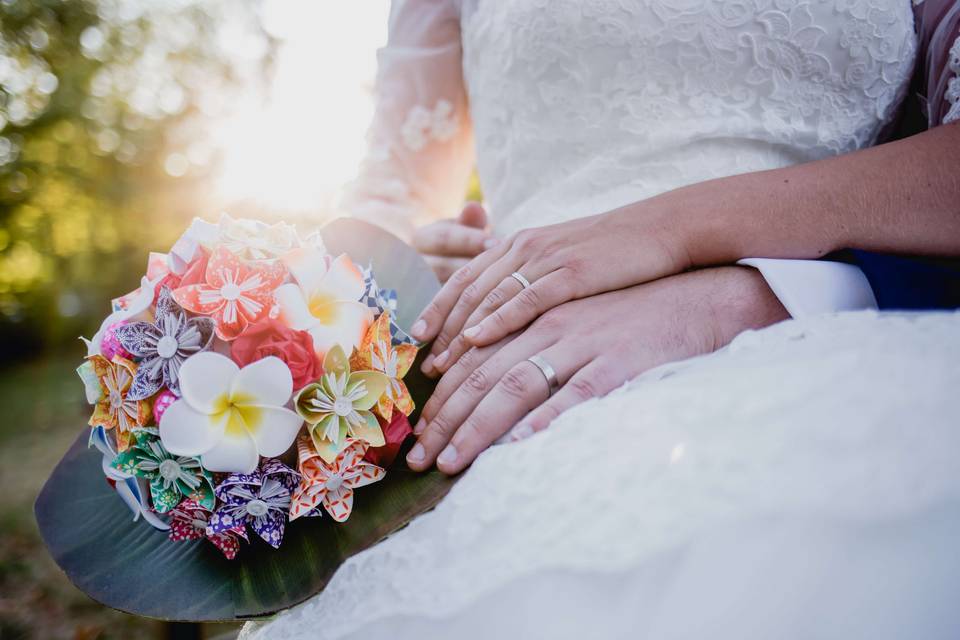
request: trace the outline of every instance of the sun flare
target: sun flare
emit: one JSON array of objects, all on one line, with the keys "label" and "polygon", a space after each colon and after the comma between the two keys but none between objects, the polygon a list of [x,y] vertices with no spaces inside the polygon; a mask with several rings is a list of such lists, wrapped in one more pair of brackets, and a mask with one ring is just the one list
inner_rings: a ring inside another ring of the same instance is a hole
[{"label": "sun flare", "polygon": [[265,95],[252,94],[234,110],[234,115],[220,122],[211,134],[222,155],[221,169],[215,180],[215,191],[223,207],[242,202],[282,213],[329,209],[356,172],[365,148],[364,135],[373,113],[372,90],[376,67],[375,50],[385,42],[388,4],[386,0],[357,3],[266,2],[262,18],[266,29],[281,41],[272,82]]}]

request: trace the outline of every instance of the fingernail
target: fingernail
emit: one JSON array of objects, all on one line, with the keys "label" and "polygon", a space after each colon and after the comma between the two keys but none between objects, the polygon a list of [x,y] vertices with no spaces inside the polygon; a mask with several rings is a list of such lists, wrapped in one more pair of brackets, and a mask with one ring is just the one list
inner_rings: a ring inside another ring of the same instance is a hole
[{"label": "fingernail", "polygon": [[413,432],[415,435],[419,436],[425,428],[426,424],[425,419],[421,418],[414,427]]},{"label": "fingernail", "polygon": [[458,454],[456,448],[450,443],[440,454],[437,460],[439,464],[449,465],[456,462]]},{"label": "fingernail", "polygon": [[426,357],[421,366],[421,371],[425,374],[430,374],[433,367],[433,363],[435,359],[432,354]]},{"label": "fingernail", "polygon": [[425,320],[420,319],[415,322],[410,331],[411,336],[419,340],[422,339],[427,328]]},{"label": "fingernail", "polygon": [[485,240],[483,245],[485,249],[489,249],[499,244],[501,240],[498,238],[493,237]]},{"label": "fingernail", "polygon": [[408,462],[415,463],[419,463],[423,462],[425,455],[425,451],[421,443],[417,443],[411,450],[408,454],[406,458]]},{"label": "fingernail", "polygon": [[530,424],[523,423],[517,426],[513,430],[511,436],[511,441],[516,442],[528,438],[534,434],[534,430]]},{"label": "fingernail", "polygon": [[463,334],[466,338],[471,339],[475,338],[480,333],[480,329],[479,325],[477,325],[464,330]]},{"label": "fingernail", "polygon": [[444,351],[436,357],[432,364],[435,369],[440,369],[446,363],[449,358],[449,351]]}]

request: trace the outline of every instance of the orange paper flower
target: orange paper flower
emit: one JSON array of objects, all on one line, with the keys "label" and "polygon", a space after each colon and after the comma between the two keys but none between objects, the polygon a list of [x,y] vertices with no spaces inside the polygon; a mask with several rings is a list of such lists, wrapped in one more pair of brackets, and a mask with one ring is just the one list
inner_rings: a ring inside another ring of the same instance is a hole
[{"label": "orange paper flower", "polygon": [[182,287],[174,290],[174,297],[178,304],[189,311],[214,318],[217,324],[216,333],[222,340],[230,341],[241,335],[248,326],[266,317],[274,303],[274,291],[286,278],[286,269],[280,261],[246,263],[221,246],[211,256],[205,270],[205,282]]},{"label": "orange paper flower", "polygon": [[379,481],[386,475],[385,470],[363,460],[368,445],[358,440],[352,440],[346,448],[340,452],[332,463],[325,463],[314,447],[311,438],[302,435],[298,440],[299,471],[301,475],[300,485],[293,496],[290,511],[290,520],[309,514],[321,504],[335,521],[340,522],[347,520],[352,510],[354,489]]},{"label": "orange paper flower", "polygon": [[393,408],[397,409],[405,415],[410,415],[414,408],[414,402],[403,380],[416,357],[417,348],[411,344],[392,345],[390,331],[390,318],[389,311],[384,311],[366,334],[353,358],[353,368],[359,370],[371,370],[384,373],[388,379],[388,383],[375,408],[376,413],[388,423],[392,420]]},{"label": "orange paper flower", "polygon": [[89,421],[91,427],[102,426],[106,429],[114,429],[118,453],[125,451],[133,442],[132,428],[146,425],[152,412],[149,400],[131,400],[127,396],[137,368],[136,363],[116,355],[111,362],[101,355],[94,355],[89,358],[101,389],[101,395],[95,406],[94,412]]}]

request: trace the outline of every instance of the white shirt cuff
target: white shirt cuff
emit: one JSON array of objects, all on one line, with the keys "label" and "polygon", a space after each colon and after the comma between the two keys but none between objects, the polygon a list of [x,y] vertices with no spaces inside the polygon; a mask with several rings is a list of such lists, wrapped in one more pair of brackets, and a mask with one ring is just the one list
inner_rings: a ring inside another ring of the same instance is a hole
[{"label": "white shirt cuff", "polygon": [[794,318],[798,319],[825,313],[877,308],[877,302],[870,284],[861,270],[853,265],[830,261],[757,258],[740,259],[737,264],[753,267],[758,270],[786,310]]}]

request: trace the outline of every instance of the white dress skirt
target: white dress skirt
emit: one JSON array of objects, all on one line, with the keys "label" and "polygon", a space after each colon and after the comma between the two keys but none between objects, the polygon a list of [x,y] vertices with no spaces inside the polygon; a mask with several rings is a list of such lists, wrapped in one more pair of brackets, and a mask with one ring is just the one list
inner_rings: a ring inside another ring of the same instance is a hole
[{"label": "white dress skirt", "polygon": [[721,352],[652,370],[607,397],[580,405],[528,440],[484,452],[441,504],[380,544],[346,561],[323,593],[268,622],[247,625],[243,639],[374,638],[793,638],[946,639],[960,636],[960,471],[960,313],[894,314],[857,312],[786,322],[740,336]]},{"label": "white dress skirt", "polygon": [[[652,370],[609,396],[577,406],[527,441],[493,447],[481,455],[441,504],[386,540],[345,562],[322,593],[269,621],[247,625],[243,640],[488,638],[811,639],[959,638],[960,623],[960,315],[949,313],[902,315],[852,311],[808,315],[741,336],[718,353]],[[404,235],[427,218],[454,215],[475,157],[494,229],[501,234],[609,210],[677,187],[725,175],[776,168],[869,147],[896,114],[914,71],[917,43],[910,0],[395,0],[388,44],[379,54],[378,101],[368,160],[344,208]]]}]

